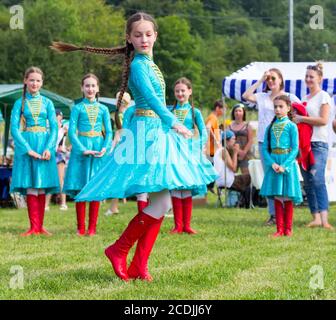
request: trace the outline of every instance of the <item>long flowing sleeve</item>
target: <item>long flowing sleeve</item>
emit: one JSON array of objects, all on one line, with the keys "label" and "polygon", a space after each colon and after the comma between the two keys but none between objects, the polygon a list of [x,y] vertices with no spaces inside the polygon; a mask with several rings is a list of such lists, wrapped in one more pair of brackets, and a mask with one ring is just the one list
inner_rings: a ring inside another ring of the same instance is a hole
[{"label": "long flowing sleeve", "polygon": [[135,112],[135,106],[131,106],[133,107],[128,107],[124,113],[123,121],[122,126],[123,129],[128,129]]},{"label": "long flowing sleeve", "polygon": [[201,110],[195,109],[195,120],[197,127],[199,131],[201,144],[203,146],[207,143],[208,137],[208,135],[204,120],[200,111]]},{"label": "long flowing sleeve", "polygon": [[77,136],[77,132],[79,113],[79,108],[76,106],[75,105],[72,109],[69,124],[69,128],[68,132],[69,138],[73,148],[77,151],[81,153],[82,153],[87,150],[86,149],[84,145],[80,142]]},{"label": "long flowing sleeve", "polygon": [[282,165],[285,170],[286,173],[289,173],[293,162],[294,162],[298,154],[299,148],[299,144],[298,131],[297,126],[291,123],[290,135],[289,136],[291,143],[290,142],[291,147],[291,151],[289,152],[288,156],[285,161]]},{"label": "long flowing sleeve", "polygon": [[264,139],[262,147],[262,151],[264,159],[265,165],[265,166],[270,167],[275,162],[271,156],[268,150],[268,146],[269,142],[268,133],[270,126],[268,126],[265,132]]},{"label": "long flowing sleeve", "polygon": [[47,111],[47,117],[49,124],[50,132],[48,140],[45,147],[45,150],[49,150],[50,152],[54,152],[56,146],[58,131],[58,127],[55,110],[53,102],[49,100],[47,100],[47,107],[46,105]]},{"label": "long flowing sleeve", "polygon": [[108,108],[104,106],[103,111],[103,122],[105,129],[105,137],[103,145],[103,148],[109,149],[112,143],[113,134],[112,131],[110,119]]},{"label": "long flowing sleeve", "polygon": [[12,110],[11,117],[11,134],[14,140],[15,144],[15,148],[23,153],[27,153],[32,150],[31,146],[29,144],[24,138],[22,134],[20,129],[21,109],[21,99],[20,99],[16,101]]},{"label": "long flowing sleeve", "polygon": [[135,87],[142,95],[144,99],[150,108],[160,117],[163,122],[171,128],[175,125],[178,121],[174,115],[170,112],[157,95],[150,80],[148,75],[148,71],[144,63],[138,63],[133,66],[133,70],[131,72],[130,78]]}]

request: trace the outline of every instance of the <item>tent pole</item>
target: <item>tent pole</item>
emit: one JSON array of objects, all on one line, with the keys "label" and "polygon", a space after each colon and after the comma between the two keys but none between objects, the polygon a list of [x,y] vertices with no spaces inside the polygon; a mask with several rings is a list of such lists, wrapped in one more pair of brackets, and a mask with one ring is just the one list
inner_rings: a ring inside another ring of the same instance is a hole
[{"label": "tent pole", "polygon": [[8,104],[4,104],[4,111],[5,125],[4,142],[4,150],[3,154],[4,160],[5,160],[7,152],[8,140],[9,136],[10,120],[11,112],[12,111],[8,110]]},{"label": "tent pole", "polygon": [[[226,169],[226,152],[224,153],[224,164],[223,162],[224,168],[224,196],[225,198],[224,207],[226,207],[227,199],[227,189],[226,184],[227,180]],[[222,101],[224,110],[223,115],[223,123],[224,133],[226,129],[226,112],[225,101],[225,97],[226,96],[222,95]],[[226,137],[224,137],[224,146],[223,144],[224,151],[225,151],[226,151],[226,142]],[[220,136],[220,140],[222,140],[221,138]]]},{"label": "tent pole", "polygon": [[294,15],[293,10],[293,0],[289,0],[289,62],[294,62],[294,32],[293,15]]}]

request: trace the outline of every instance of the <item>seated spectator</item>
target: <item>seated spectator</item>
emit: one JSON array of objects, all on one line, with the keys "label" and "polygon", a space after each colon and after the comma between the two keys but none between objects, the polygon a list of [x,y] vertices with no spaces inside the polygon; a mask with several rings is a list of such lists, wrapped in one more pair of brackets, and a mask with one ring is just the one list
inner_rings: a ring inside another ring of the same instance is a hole
[{"label": "seated spectator", "polygon": [[251,179],[249,174],[234,175],[237,171],[238,167],[238,155],[240,150],[240,146],[236,142],[234,133],[230,130],[225,130],[223,136],[222,143],[223,147],[219,149],[215,152],[214,159],[214,166],[219,176],[216,181],[217,187],[224,187],[236,190],[240,192],[244,192],[249,185],[250,187]]},{"label": "seated spectator", "polygon": [[253,142],[253,133],[252,129],[249,124],[246,120],[246,112],[245,108],[243,104],[239,103],[234,106],[232,110],[231,115],[232,122],[228,128],[234,133],[236,138],[236,142],[239,144],[240,148],[238,155],[238,167],[242,174],[249,174],[248,166],[248,162],[252,157],[251,149]]}]

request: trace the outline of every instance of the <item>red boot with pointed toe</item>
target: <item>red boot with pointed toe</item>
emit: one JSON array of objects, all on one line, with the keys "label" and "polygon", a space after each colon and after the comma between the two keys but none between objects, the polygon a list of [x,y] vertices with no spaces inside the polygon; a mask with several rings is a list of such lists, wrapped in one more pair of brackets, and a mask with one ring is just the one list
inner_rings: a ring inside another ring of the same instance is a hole
[{"label": "red boot with pointed toe", "polygon": [[284,234],[289,237],[292,236],[293,215],[293,202],[291,201],[285,201],[284,211],[285,211],[284,215],[285,219],[284,224]]},{"label": "red boot with pointed toe", "polygon": [[89,205],[89,225],[87,235],[90,236],[94,236],[96,233],[96,228],[99,211],[100,202],[96,201],[91,201]]},{"label": "red boot with pointed toe", "polygon": [[26,237],[24,236],[36,235],[40,234],[40,226],[39,209],[39,205],[38,196],[28,194],[27,197],[27,203],[28,215],[30,223],[30,229],[24,233],[21,234],[21,236]]},{"label": "red boot with pointed toe", "polygon": [[183,213],[183,220],[184,224],[183,231],[190,234],[198,234],[196,233],[198,232],[191,228],[191,224],[192,210],[192,197],[189,197],[182,199]]},{"label": "red boot with pointed toe", "polygon": [[175,197],[171,197],[172,201],[172,205],[173,209],[175,226],[170,232],[172,234],[179,234],[183,232],[183,212],[182,199],[180,198]]},{"label": "red boot with pointed toe", "polygon": [[274,202],[275,208],[276,224],[277,228],[277,232],[272,235],[273,238],[276,238],[284,235],[284,208],[283,203],[279,200],[275,199]]},{"label": "red boot with pointed toe", "polygon": [[152,281],[153,279],[148,270],[148,260],[155,242],[157,238],[164,216],[152,224],[144,234],[138,241],[135,253],[133,259],[129,268],[127,272],[130,279],[140,279],[146,281]]},{"label": "red boot with pointed toe", "polygon": [[39,207],[39,226],[40,234],[47,235],[47,236],[51,236],[52,234],[43,227],[45,213],[45,209],[46,195],[44,194],[40,194],[38,195]]},{"label": "red boot with pointed toe", "polygon": [[142,237],[148,229],[153,223],[157,222],[157,219],[153,218],[148,215],[143,213],[139,213],[132,219],[123,233],[117,241],[109,247],[105,249],[105,255],[108,257],[117,276],[123,280],[128,281],[129,277],[127,271],[127,256],[129,251],[136,241]]},{"label": "red boot with pointed toe", "polygon": [[86,206],[86,202],[76,202],[76,206],[77,224],[77,235],[82,236],[86,235],[85,234],[85,222]]}]

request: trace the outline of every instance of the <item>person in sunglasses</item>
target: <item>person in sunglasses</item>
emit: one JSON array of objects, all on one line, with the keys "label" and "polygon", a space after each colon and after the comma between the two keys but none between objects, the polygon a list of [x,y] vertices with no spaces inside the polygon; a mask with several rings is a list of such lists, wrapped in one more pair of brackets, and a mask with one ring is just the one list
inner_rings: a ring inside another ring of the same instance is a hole
[{"label": "person in sunglasses", "polygon": [[[256,104],[258,112],[258,131],[257,135],[258,143],[258,150],[262,150],[266,128],[269,126],[275,115],[274,110],[274,99],[279,96],[286,95],[288,96],[291,102],[296,102],[300,103],[300,101],[294,94],[286,93],[284,90],[284,81],[283,76],[280,70],[276,68],[272,68],[266,71],[265,71],[262,77],[245,91],[242,97],[247,101]],[[269,218],[266,223],[266,225],[270,226],[275,224],[275,216],[274,199],[268,199],[268,206]],[[265,82],[266,84],[265,88],[263,92],[254,92]],[[265,161],[262,152],[259,152],[262,163],[265,171]]]}]

